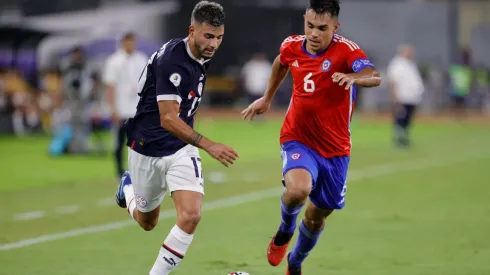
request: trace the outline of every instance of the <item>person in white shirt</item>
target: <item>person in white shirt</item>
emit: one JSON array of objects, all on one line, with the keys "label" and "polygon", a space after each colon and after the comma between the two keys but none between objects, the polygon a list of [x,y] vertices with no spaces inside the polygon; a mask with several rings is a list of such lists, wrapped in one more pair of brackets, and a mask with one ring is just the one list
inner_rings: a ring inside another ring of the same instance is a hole
[{"label": "person in white shirt", "polygon": [[123,176],[124,170],[122,160],[122,149],[125,144],[126,131],[125,126],[125,121],[129,118],[133,117],[136,111],[136,107],[139,100],[138,90],[138,81],[140,76],[148,61],[148,57],[144,54],[136,50],[136,36],[132,33],[126,33],[121,40],[121,48],[110,56],[106,63],[103,80],[107,88],[108,103],[111,113],[113,126],[116,131],[116,139],[115,156],[117,173],[119,178]]},{"label": "person in white shirt", "polygon": [[391,60],[388,66],[387,72],[392,96],[392,100],[394,108],[394,120],[395,124],[394,139],[396,146],[408,147],[410,143],[409,134],[409,128],[417,106],[421,102],[424,91],[424,84],[418,68],[413,59],[414,55],[414,50],[412,46],[408,45],[401,45],[398,49],[398,55]]},{"label": "person in white shirt", "polygon": [[242,69],[242,75],[244,83],[244,87],[247,93],[249,103],[251,103],[258,99],[262,97],[267,88],[269,80],[269,76],[272,70],[272,64],[268,60],[264,53],[258,52],[246,63]]}]

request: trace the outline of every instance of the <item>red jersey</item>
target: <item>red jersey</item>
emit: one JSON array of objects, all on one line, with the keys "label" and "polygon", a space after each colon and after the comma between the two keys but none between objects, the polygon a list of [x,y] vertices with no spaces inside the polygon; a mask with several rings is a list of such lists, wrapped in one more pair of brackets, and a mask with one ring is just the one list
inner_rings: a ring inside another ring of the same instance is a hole
[{"label": "red jersey", "polygon": [[328,48],[322,52],[315,55],[307,52],[305,48],[306,39],[304,35],[292,36],[285,39],[280,48],[280,61],[285,66],[289,66],[293,80],[293,88],[291,101],[280,134],[280,143],[294,140],[304,144],[326,158],[338,156],[349,156],[351,149],[351,139],[350,126],[356,94],[354,84],[349,91],[331,80],[332,75],[337,72],[346,74],[359,71],[366,67],[374,67],[365,54],[357,44],[335,33]]}]

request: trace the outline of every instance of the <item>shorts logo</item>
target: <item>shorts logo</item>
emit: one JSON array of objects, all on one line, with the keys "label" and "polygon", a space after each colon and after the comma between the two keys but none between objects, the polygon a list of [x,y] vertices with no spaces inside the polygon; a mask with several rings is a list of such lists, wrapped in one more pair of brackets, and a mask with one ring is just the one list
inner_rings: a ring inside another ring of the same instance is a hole
[{"label": "shorts logo", "polygon": [[331,65],[331,61],[327,59],[323,61],[322,67],[322,71],[326,72],[327,71],[330,69]]},{"label": "shorts logo", "polygon": [[291,155],[291,159],[296,160],[300,159],[301,155],[300,153],[294,153]]},{"label": "shorts logo", "polygon": [[140,195],[136,195],[135,198],[136,202],[139,207],[143,208],[147,206],[147,202],[145,198],[144,198]]}]

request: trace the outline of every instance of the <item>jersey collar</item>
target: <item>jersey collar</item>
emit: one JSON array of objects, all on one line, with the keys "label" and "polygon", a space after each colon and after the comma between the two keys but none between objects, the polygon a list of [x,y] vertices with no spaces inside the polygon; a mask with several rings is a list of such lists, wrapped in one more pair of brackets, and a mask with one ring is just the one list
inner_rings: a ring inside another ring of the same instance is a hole
[{"label": "jersey collar", "polygon": [[195,61],[202,65],[203,65],[211,59],[204,60],[201,60],[195,57],[192,53],[189,46],[189,38],[187,37],[182,41],[184,41],[186,48],[186,50],[189,56]]},{"label": "jersey collar", "polygon": [[302,49],[304,53],[313,58],[318,57],[324,54],[329,48],[333,41],[333,35],[332,37],[329,44],[325,49],[318,53],[314,54],[312,54],[306,50],[306,43],[307,41],[306,36],[302,44]]}]

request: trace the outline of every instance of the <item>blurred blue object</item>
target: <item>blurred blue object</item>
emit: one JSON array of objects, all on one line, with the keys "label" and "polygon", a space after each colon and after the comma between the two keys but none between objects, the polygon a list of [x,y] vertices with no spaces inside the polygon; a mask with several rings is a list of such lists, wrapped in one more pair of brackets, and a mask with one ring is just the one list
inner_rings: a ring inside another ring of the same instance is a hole
[{"label": "blurred blue object", "polygon": [[72,139],[73,135],[73,128],[68,123],[64,123],[58,127],[54,132],[53,138],[49,146],[49,154],[53,156],[58,156],[63,155],[66,151],[69,144]]}]

